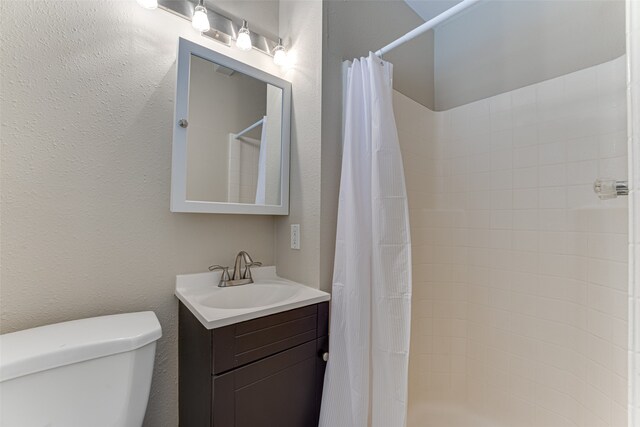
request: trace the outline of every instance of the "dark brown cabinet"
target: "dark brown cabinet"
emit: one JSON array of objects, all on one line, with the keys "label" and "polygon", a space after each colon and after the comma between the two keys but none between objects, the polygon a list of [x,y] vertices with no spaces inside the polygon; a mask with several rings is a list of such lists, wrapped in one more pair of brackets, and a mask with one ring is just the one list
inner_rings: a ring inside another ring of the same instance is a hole
[{"label": "dark brown cabinet", "polygon": [[206,329],[181,302],[179,312],[179,405],[180,427],[315,427],[318,422],[325,366],[322,355],[328,351],[328,303],[321,303],[271,315],[211,330]]}]

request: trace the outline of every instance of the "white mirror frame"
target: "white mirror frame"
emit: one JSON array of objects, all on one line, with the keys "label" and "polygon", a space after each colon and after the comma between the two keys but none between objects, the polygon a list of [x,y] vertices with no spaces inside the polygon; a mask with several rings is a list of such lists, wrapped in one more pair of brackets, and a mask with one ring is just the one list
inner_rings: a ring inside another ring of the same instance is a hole
[{"label": "white mirror frame", "polygon": [[[175,212],[276,215],[289,215],[289,188],[290,142],[291,91],[291,83],[280,78],[185,39],[179,37],[177,59],[177,76],[173,131],[171,189],[171,202],[170,211]],[[281,201],[280,205],[264,205],[187,200],[187,129],[179,125],[180,119],[188,119],[188,104],[191,55],[216,63],[282,89],[282,105],[281,178]]]}]

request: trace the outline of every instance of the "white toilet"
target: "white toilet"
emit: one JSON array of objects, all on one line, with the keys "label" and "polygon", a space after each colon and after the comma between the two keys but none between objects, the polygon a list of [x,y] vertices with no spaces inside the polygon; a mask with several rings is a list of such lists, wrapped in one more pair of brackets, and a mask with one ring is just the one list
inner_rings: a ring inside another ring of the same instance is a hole
[{"label": "white toilet", "polygon": [[0,335],[0,427],[99,427],[104,426],[141,427],[148,400],[153,370],[156,342],[161,336],[161,327],[153,311],[97,317],[66,322]]}]

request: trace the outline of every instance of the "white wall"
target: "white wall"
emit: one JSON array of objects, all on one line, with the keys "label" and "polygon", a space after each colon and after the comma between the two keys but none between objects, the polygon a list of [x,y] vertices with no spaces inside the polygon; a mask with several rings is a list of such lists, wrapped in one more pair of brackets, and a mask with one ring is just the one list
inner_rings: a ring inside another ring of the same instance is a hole
[{"label": "white wall", "polygon": [[435,106],[438,111],[444,110],[556,77],[614,59],[625,53],[624,28],[624,0],[555,0],[551,1],[529,0],[495,0],[480,3],[437,27],[435,31]]},{"label": "white wall", "polygon": [[[2,142],[1,270],[0,304],[2,333],[59,321],[125,311],[155,310],[164,330],[158,347],[153,383],[145,425],[156,427],[177,425],[177,301],[173,294],[175,274],[202,271],[215,262],[230,264],[238,250],[249,250],[255,259],[272,265],[278,256],[278,270],[317,286],[319,225],[318,201],[308,204],[307,194],[318,194],[314,181],[319,181],[319,161],[321,24],[319,2],[299,2],[279,10],[301,66],[289,72],[294,85],[294,145],[292,195],[292,218],[303,224],[303,251],[289,258],[281,244],[275,253],[274,217],[169,213],[169,202],[172,128],[177,37],[182,36],[279,76],[281,72],[269,57],[257,52],[241,52],[196,35],[189,22],[163,11],[146,11],[132,1],[66,1],[39,2],[0,1],[1,138]],[[279,219],[278,241],[288,241],[288,230],[281,228],[286,219]]]},{"label": "white wall", "polygon": [[[554,0],[550,1],[530,0],[493,0],[480,3],[469,10],[439,26],[434,32],[430,32],[389,52],[385,58],[394,64],[394,89],[429,108],[440,111],[546,80],[611,60],[624,54],[624,0]],[[344,1],[325,1],[325,56],[332,55],[342,60],[364,55],[389,43],[457,2],[454,1],[411,1],[405,2],[422,15],[422,19],[402,1],[393,0],[375,1],[348,0]],[[326,67],[325,73],[335,71]]]},{"label": "white wall", "polygon": [[[281,34],[295,63],[286,73],[285,77],[292,82],[292,125],[291,129],[290,216],[276,218],[276,248],[277,270],[280,275],[318,288],[320,272],[320,214],[321,152],[322,58],[322,2],[318,0],[307,1],[281,1],[280,6],[280,22]],[[301,224],[301,250],[290,249],[290,224]]]},{"label": "white wall", "polygon": [[[325,26],[324,44],[325,56],[329,55],[337,58],[341,61],[361,57],[386,45],[424,22],[421,18],[417,15],[401,0],[368,1],[356,0],[348,0],[342,1],[324,0]],[[428,107],[433,108],[434,96],[434,33],[430,31],[386,54],[384,59],[394,63],[394,74],[393,87],[398,91]],[[339,68],[332,68],[328,72],[339,72]]]},{"label": "white wall", "polygon": [[598,175],[622,179],[626,174],[626,139],[625,57],[610,62],[437,114],[397,94],[395,104],[409,193],[414,261],[414,306],[412,330],[411,408],[431,402],[459,402],[505,426],[626,426],[627,344],[627,199],[599,201],[590,187]]}]

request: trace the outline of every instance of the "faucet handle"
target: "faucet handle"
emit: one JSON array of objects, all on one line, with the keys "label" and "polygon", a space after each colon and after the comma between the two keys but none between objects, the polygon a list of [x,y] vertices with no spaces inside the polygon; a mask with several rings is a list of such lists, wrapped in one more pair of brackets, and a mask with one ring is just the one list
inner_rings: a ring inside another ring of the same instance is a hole
[{"label": "faucet handle", "polygon": [[252,281],[252,276],[250,268],[253,267],[257,267],[262,266],[262,262],[252,261],[251,262],[246,264],[243,276],[244,279],[251,279]]},{"label": "faucet handle", "polygon": [[217,265],[213,265],[208,267],[209,271],[215,271],[222,270],[221,278],[220,279],[218,285],[220,287],[226,287],[228,283],[231,279],[228,271],[229,267]]},{"label": "faucet handle", "polygon": [[213,265],[208,267],[209,272],[210,271],[217,271],[222,270],[221,282],[222,281],[226,281],[230,280],[229,271],[228,272],[229,267],[225,266],[215,265]]}]

